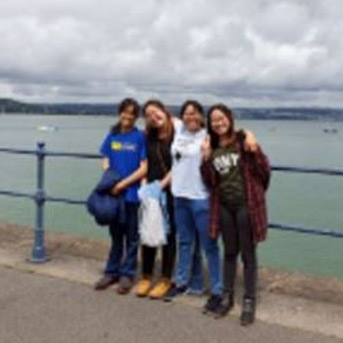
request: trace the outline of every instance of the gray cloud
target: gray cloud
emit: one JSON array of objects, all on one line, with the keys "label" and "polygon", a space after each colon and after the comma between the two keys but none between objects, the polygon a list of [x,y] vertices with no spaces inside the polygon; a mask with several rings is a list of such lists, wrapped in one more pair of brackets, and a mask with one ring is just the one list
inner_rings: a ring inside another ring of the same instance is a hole
[{"label": "gray cloud", "polygon": [[282,1],[272,0],[189,0],[185,1],[153,0],[138,2],[131,0],[104,0],[100,2],[93,0],[31,0],[29,7],[24,0],[13,0],[0,2],[0,94],[30,101],[115,101],[126,95],[135,96],[142,101],[150,97],[160,97],[167,102],[179,102],[188,97],[196,97],[202,101],[225,101],[235,106],[296,105],[342,106],[343,53],[342,26],[343,3],[339,0],[286,0]]}]

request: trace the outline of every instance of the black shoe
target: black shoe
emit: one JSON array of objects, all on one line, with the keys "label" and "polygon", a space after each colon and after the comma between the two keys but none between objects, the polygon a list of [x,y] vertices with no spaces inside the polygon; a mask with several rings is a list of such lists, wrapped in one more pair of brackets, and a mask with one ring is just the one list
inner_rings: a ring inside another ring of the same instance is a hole
[{"label": "black shoe", "polygon": [[224,316],[228,314],[229,311],[233,308],[234,304],[234,297],[232,292],[226,292],[223,296],[220,306],[218,307],[217,308],[215,312],[215,317],[218,318],[224,317]]},{"label": "black shoe", "polygon": [[95,283],[94,288],[96,290],[104,290],[111,286],[119,281],[119,277],[117,276],[105,275],[102,277]]},{"label": "black shoe", "polygon": [[164,301],[167,302],[171,302],[176,296],[181,295],[185,293],[187,289],[187,287],[186,285],[180,286],[173,285],[171,288],[163,298]]},{"label": "black shoe", "polygon": [[203,308],[203,313],[206,314],[215,315],[217,310],[218,310],[221,305],[222,300],[222,296],[220,295],[212,294],[208,299],[206,303]]},{"label": "black shoe", "polygon": [[246,298],[246,296],[243,300],[243,304],[242,311],[240,319],[240,322],[242,326],[246,326],[250,325],[254,322],[255,318],[255,300],[251,298]]}]

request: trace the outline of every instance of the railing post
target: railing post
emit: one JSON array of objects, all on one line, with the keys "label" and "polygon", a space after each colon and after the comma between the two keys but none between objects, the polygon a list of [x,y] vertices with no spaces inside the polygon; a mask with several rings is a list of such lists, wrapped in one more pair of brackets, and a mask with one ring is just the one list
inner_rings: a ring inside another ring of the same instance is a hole
[{"label": "railing post", "polygon": [[36,208],[36,220],[34,232],[34,241],[30,261],[34,263],[43,263],[49,260],[46,254],[44,243],[44,205],[46,198],[44,187],[44,173],[45,149],[45,142],[37,142],[37,149],[36,153],[37,157],[37,187],[35,196]]}]

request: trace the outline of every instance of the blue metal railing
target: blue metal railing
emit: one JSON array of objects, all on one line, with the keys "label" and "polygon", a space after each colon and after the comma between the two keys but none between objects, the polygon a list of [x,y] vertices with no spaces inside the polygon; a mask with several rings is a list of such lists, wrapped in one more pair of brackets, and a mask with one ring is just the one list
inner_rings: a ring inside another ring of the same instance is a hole
[{"label": "blue metal railing", "polygon": [[[102,155],[96,154],[77,153],[57,152],[45,151],[45,142],[38,142],[35,150],[0,148],[0,152],[14,154],[37,155],[37,184],[35,194],[4,190],[0,190],[0,195],[14,197],[28,198],[34,200],[36,204],[36,213],[34,233],[34,239],[30,261],[37,263],[45,262],[49,259],[46,253],[44,242],[44,205],[46,201],[70,204],[83,205],[87,204],[85,199],[76,199],[47,196],[44,187],[44,164],[46,156],[79,158],[90,159],[100,159]],[[343,238],[343,232],[341,231],[322,228],[306,228],[294,225],[287,225],[276,223],[269,223],[268,227],[273,229],[326,236],[338,238]],[[277,166],[273,166],[271,170],[276,171],[287,172],[306,173],[328,175],[338,175],[343,176],[343,170],[335,169],[304,168],[300,167]]]},{"label": "blue metal railing", "polygon": [[292,172],[305,173],[317,174],[330,175],[338,175],[343,176],[343,170],[336,169],[316,168],[295,167],[277,166],[273,166],[271,170],[278,171]]}]

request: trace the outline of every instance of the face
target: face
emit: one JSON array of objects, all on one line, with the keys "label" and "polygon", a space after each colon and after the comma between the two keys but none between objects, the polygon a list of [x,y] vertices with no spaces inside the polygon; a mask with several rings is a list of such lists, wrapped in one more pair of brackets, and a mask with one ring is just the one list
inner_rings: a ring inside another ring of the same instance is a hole
[{"label": "face", "polygon": [[119,115],[119,121],[121,129],[125,130],[129,130],[133,128],[137,119],[136,115],[135,115],[133,110],[133,106],[127,106]]},{"label": "face", "polygon": [[190,105],[188,106],[187,106],[183,114],[183,122],[186,127],[189,131],[194,132],[198,131],[202,128],[203,124],[203,118],[201,114],[191,105]]},{"label": "face", "polygon": [[148,125],[154,128],[161,128],[167,121],[167,116],[165,112],[159,108],[153,105],[149,105],[145,110],[145,117]]},{"label": "face", "polygon": [[229,118],[221,111],[217,109],[213,110],[210,116],[210,123],[213,131],[219,136],[227,135],[229,132],[231,125]]}]

